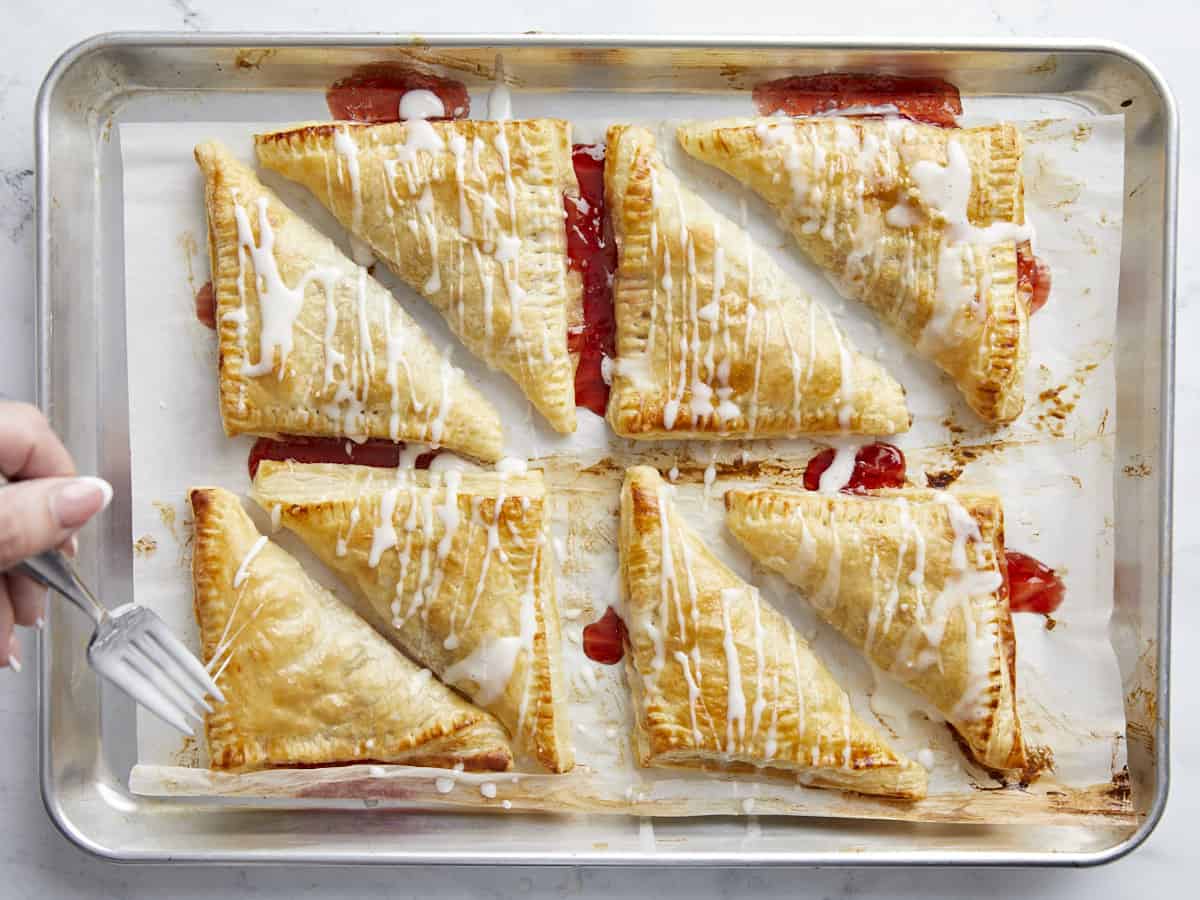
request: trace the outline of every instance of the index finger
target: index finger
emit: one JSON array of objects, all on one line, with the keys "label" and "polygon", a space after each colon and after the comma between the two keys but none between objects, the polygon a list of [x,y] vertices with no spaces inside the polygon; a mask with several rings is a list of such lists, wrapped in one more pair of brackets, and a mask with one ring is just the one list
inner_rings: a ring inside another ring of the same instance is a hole
[{"label": "index finger", "polygon": [[13,479],[26,479],[53,476],[68,476],[76,473],[72,457],[55,434],[43,414],[35,407],[26,403],[0,401],[0,474]]}]

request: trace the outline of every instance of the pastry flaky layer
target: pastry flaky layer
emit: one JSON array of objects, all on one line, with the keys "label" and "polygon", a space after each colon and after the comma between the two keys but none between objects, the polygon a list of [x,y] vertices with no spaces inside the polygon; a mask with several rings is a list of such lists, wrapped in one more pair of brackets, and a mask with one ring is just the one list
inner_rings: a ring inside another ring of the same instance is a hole
[{"label": "pastry flaky layer", "polygon": [[572,163],[570,125],[566,121],[541,119],[520,121],[416,121],[377,125],[346,123],[305,125],[255,136],[260,163],[308,188],[358,240],[362,241],[400,277],[435,306],[470,351],[492,367],[510,375],[555,429],[566,434],[575,430],[574,364],[567,348],[567,328],[582,325],[582,281],[568,266],[563,197],[579,193]]},{"label": "pastry flaky layer", "polygon": [[618,126],[609,129],[604,179],[620,258],[614,286],[617,356],[607,417],[618,435],[635,438],[778,436],[845,431],[886,435],[907,430],[910,422],[903,388],[874,361],[863,356],[850,343],[827,310],[804,294],[743,230],[681,184],[663,162],[650,131],[640,127]]},{"label": "pastry flaky layer", "polygon": [[396,471],[344,465],[262,462],[252,487],[255,500],[302,540],[372,606],[386,625],[386,634],[415,659],[497,717],[506,726],[517,748],[527,751],[552,772],[568,771],[574,763],[560,650],[560,630],[552,549],[546,535],[548,510],[541,473]]},{"label": "pastry flaky layer", "polygon": [[866,303],[920,352],[952,376],[972,409],[988,422],[1013,421],[1023,409],[1028,337],[1028,299],[1018,289],[1017,246],[1033,237],[1025,219],[1019,131],[1007,123],[968,129],[943,128],[903,121],[838,118],[794,119],[769,118],[693,123],[680,127],[678,137],[686,152],[727,172],[768,200],[806,254],[832,277],[842,292]]},{"label": "pastry flaky layer", "polygon": [[494,717],[471,704],[410,661],[308,575],[293,557],[260,534],[235,495],[219,488],[195,488],[189,491],[195,530],[193,549],[194,606],[200,629],[203,657],[228,701],[209,714],[206,723],[211,768],[226,770],[250,770],[269,767],[329,765],[369,761],[499,772],[511,768],[512,754],[505,731]]},{"label": "pastry flaky layer", "polygon": [[503,435],[498,413],[442,354],[383,286],[287,207],[221,144],[209,141],[195,148],[195,157],[204,175],[210,256],[219,343],[220,405],[226,433],[285,434],[384,439],[438,443],[487,462],[502,455]]},{"label": "pastry flaky layer", "polygon": [[822,617],[857,645],[875,665],[928,698],[961,736],[979,763],[998,770],[1026,769],[1027,760],[1016,703],[1015,644],[1004,576],[1003,510],[997,496],[914,490],[885,491],[874,496],[824,495],[808,492],[761,489],[726,493],[727,526],[756,560],[785,576]]},{"label": "pastry flaky layer", "polygon": [[926,770],[897,754],[853,712],[848,697],[788,621],[714,556],[674,510],[669,488],[652,468],[637,467],[627,470],[621,498],[620,565],[627,597],[627,620],[631,645],[628,670],[635,703],[636,749],[641,765],[706,767],[791,775],[811,785],[910,799],[926,796]]}]

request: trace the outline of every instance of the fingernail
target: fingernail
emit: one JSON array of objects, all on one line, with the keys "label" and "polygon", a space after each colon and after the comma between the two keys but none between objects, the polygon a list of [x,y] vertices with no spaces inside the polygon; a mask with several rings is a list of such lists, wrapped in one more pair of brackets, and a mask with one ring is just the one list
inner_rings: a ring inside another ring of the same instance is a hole
[{"label": "fingernail", "polygon": [[19,656],[19,645],[15,635],[10,639],[9,652],[9,656],[8,663],[12,670],[18,674],[22,671],[22,667]]},{"label": "fingernail", "polygon": [[113,496],[113,490],[110,484],[103,479],[91,475],[76,478],[60,487],[51,500],[52,512],[61,528],[74,528],[82,526],[89,518],[107,507]]},{"label": "fingernail", "polygon": [[76,535],[72,534],[64,543],[61,549],[66,555],[72,558],[76,557],[78,553],[78,540]]}]

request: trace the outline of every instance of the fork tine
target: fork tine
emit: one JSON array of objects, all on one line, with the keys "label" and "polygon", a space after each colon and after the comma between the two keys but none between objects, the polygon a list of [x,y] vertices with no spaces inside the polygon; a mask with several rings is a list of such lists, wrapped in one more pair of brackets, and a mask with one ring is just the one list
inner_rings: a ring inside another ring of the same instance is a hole
[{"label": "fork tine", "polygon": [[212,677],[201,663],[161,621],[156,621],[146,631],[172,659],[179,663],[183,671],[187,673],[202,691],[201,698],[205,695],[210,695],[219,703],[226,702],[223,694]]},{"label": "fork tine", "polygon": [[151,657],[135,644],[131,644],[124,652],[123,658],[133,669],[141,674],[169,701],[183,714],[202,722],[202,718],[195,710],[190,700],[167,675]]},{"label": "fork tine", "polygon": [[205,698],[204,693],[192,683],[166,649],[162,647],[151,631],[147,630],[133,638],[133,644],[152,660],[184,695],[188,697],[193,706],[197,704],[207,712],[212,712],[212,708]]},{"label": "fork tine", "polygon": [[194,730],[180,711],[170,704],[165,697],[155,690],[148,689],[146,678],[140,674],[135,666],[125,659],[121,659],[118,666],[105,668],[107,677],[122,690],[138,703],[144,706],[170,725],[188,736],[194,736]]}]

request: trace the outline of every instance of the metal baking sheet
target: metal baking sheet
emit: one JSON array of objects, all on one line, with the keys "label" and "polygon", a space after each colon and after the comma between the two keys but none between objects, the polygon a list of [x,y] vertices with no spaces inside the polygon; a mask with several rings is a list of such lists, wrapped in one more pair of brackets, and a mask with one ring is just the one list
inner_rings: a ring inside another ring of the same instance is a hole
[{"label": "metal baking sheet", "polygon": [[[1044,114],[1049,103],[1039,98],[971,98],[960,122],[1012,120],[1025,132],[1025,213],[1038,235],[1036,248],[1057,278],[1054,303],[1033,325],[1028,413],[1000,431],[978,423],[935,368],[880,331],[872,311],[834,296],[825,277],[780,241],[776,214],[682,151],[672,122],[651,123],[667,167],[700,196],[743,225],[798,286],[821,300],[849,336],[903,383],[916,419],[908,432],[888,439],[904,451],[913,481],[946,472],[958,490],[985,489],[1004,497],[1006,546],[1027,550],[1068,576],[1067,602],[1052,617],[1015,616],[1020,716],[1026,742],[1051,748],[1054,768],[1025,790],[992,790],[997,782],[967,762],[950,731],[902,685],[880,679],[844,637],[818,619],[789,586],[755,569],[725,528],[722,496],[732,487],[792,483],[822,443],[806,440],[627,442],[613,435],[602,418],[582,409],[577,433],[558,437],[531,412],[527,398],[473,357],[456,355],[469,381],[483,385],[505,424],[506,455],[528,460],[545,475],[557,560],[564,690],[577,764],[568,777],[519,761],[494,798],[481,794],[482,783],[446,770],[342,767],[248,775],[208,772],[203,742],[187,741],[143,709],[138,719],[138,764],[131,773],[131,790],[149,796],[330,797],[378,800],[381,806],[445,806],[638,815],[794,815],[990,823],[1048,821],[1092,827],[1127,814],[1124,704],[1118,663],[1111,644],[1115,383],[1112,347],[1117,306],[1123,187],[1124,116],[1089,116],[1060,101],[1054,118],[1020,121],[1031,106]],[[614,510],[624,471],[639,462],[677,473],[676,503],[706,545],[794,623],[863,717],[886,731],[895,750],[929,765],[929,796],[917,803],[873,803],[858,795],[810,789],[781,779],[641,768],[633,762],[629,681],[622,668],[594,665],[581,651],[581,628],[619,598]],[[228,438],[212,399],[217,342],[194,317],[193,296],[206,271],[203,185],[191,157],[197,142],[217,138],[253,166],[251,133],[276,127],[278,122],[121,122],[126,270],[127,352],[134,562],[133,600],[157,611],[189,647],[201,646],[192,601],[189,486],[206,483],[245,494],[251,437]],[[574,141],[596,139],[631,106],[625,93],[555,94],[514,92],[513,115],[569,115]],[[743,113],[751,101],[745,93],[653,95],[663,109],[692,103],[691,115],[718,118]],[[395,296],[438,346],[459,347],[440,313],[405,285],[391,284]],[[305,190],[262,172],[293,211],[338,240],[345,232]],[[286,529],[273,539],[352,606],[373,615]],[[324,97],[312,94],[304,118],[325,116]],[[474,110],[490,105],[491,85],[472,97]],[[270,520],[250,504],[264,533]]]},{"label": "metal baking sheet", "polygon": [[[106,596],[129,589],[131,574],[127,381],[122,264],[120,161],[111,130],[121,122],[257,118],[268,101],[279,116],[364,61],[412,58],[438,67],[476,87],[490,82],[497,48],[515,85],[542,91],[595,90],[685,94],[740,90],[778,74],[846,68],[937,74],[958,83],[968,97],[1041,99],[1049,112],[1066,104],[1090,113],[1126,112],[1126,219],[1116,360],[1119,386],[1116,497],[1116,612],[1112,626],[1125,688],[1131,789],[1140,820],[1135,826],[1044,829],[830,821],[808,826],[767,818],[756,824],[752,841],[744,823],[718,819],[682,822],[533,817],[496,820],[475,816],[440,817],[380,810],[313,817],[295,809],[247,812],[224,801],[154,801],[124,791],[134,758],[132,710],[103,691],[96,715],[97,688],[77,649],[83,637],[69,620],[54,621],[43,660],[43,695],[55,697],[43,710],[43,778],[48,807],[66,834],[93,851],[125,859],[417,862],[421,861],[809,863],[1088,863],[1111,858],[1135,845],[1156,822],[1166,788],[1166,636],[1169,578],[1170,404],[1175,122],[1171,99],[1151,69],[1124,51],[1106,46],[917,48],[881,43],[790,45],[772,41],[501,38],[294,37],[151,35],[101,38],[66,55],[46,79],[38,109],[41,399],[81,460],[126,489],[105,534],[86,551]],[[1163,346],[1163,360],[1144,359],[1145,346]],[[631,97],[631,105],[653,103],[653,96]]]}]

